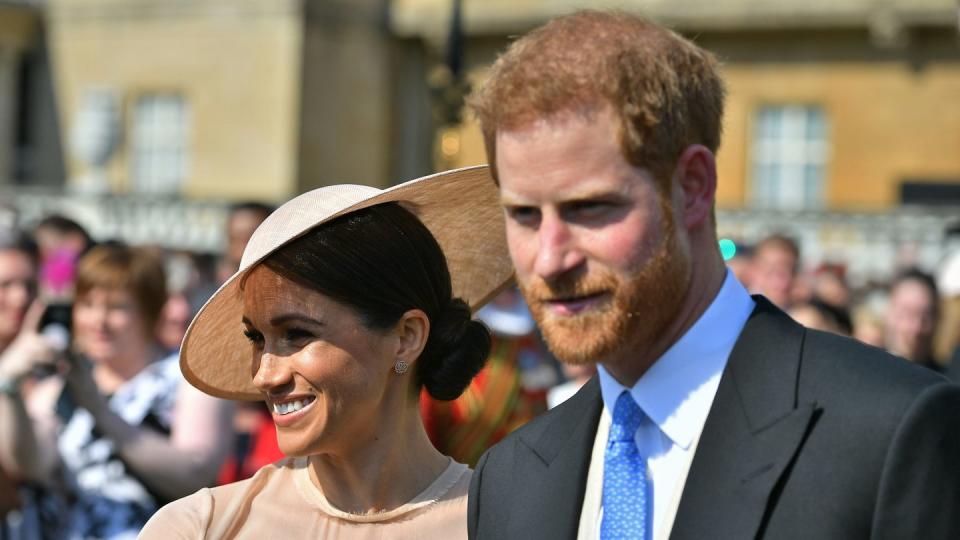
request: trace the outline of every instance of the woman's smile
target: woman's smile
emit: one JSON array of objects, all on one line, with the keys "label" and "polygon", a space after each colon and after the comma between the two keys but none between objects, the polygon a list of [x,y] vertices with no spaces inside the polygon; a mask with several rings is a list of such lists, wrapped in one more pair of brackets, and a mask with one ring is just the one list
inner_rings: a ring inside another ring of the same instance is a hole
[{"label": "woman's smile", "polygon": [[309,412],[316,401],[316,397],[311,395],[305,396],[300,396],[291,396],[275,400],[273,399],[269,400],[270,409],[274,422],[279,427],[290,427]]},{"label": "woman's smile", "polygon": [[266,266],[258,266],[248,275],[243,292],[244,310],[244,331],[251,344],[251,366],[254,385],[261,391],[277,430],[280,449],[287,455],[299,456],[322,452],[348,451],[375,428],[366,419],[384,414],[385,394],[390,391],[407,396],[406,380],[396,377],[393,368],[397,339],[390,332],[366,328],[354,310],[314,290],[282,277]]}]

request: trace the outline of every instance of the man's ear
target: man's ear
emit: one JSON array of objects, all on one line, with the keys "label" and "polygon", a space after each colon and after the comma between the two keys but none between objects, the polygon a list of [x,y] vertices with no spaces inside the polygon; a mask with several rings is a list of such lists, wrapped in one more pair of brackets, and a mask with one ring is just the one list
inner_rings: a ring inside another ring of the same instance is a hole
[{"label": "man's ear", "polygon": [[703,145],[695,144],[687,147],[678,159],[674,174],[676,179],[674,185],[679,186],[683,215],[683,224],[688,231],[699,227],[706,221],[710,219],[715,201],[717,178],[715,158],[712,152]]},{"label": "man's ear", "polygon": [[397,322],[394,329],[398,341],[394,352],[396,360],[401,360],[411,367],[416,362],[426,345],[430,330],[430,322],[425,312],[419,309],[411,309],[404,313]]}]

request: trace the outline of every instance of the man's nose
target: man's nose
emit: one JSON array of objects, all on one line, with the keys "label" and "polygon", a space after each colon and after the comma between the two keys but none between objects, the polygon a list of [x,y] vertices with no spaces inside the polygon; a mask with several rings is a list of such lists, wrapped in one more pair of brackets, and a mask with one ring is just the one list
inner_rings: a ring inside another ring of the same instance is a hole
[{"label": "man's nose", "polygon": [[543,279],[549,281],[575,268],[584,262],[584,256],[578,245],[575,231],[557,215],[545,214],[542,219],[538,232],[538,247],[534,267],[534,272]]}]

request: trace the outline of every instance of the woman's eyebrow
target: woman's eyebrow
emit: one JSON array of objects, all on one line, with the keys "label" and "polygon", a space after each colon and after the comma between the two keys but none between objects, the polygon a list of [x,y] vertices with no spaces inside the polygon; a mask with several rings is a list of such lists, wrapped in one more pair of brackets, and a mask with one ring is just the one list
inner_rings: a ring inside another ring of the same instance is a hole
[{"label": "woman's eyebrow", "polygon": [[285,323],[298,321],[320,326],[325,326],[324,322],[300,313],[288,313],[286,314],[280,314],[273,317],[269,320],[270,324],[274,326],[278,326]]},{"label": "woman's eyebrow", "polygon": [[[290,313],[288,314],[282,314],[275,316],[269,320],[269,324],[273,326],[278,326],[291,321],[298,321],[321,326],[325,326],[324,322],[299,313]],[[255,326],[251,320],[247,317],[243,315],[241,322],[246,325],[251,327]]]}]

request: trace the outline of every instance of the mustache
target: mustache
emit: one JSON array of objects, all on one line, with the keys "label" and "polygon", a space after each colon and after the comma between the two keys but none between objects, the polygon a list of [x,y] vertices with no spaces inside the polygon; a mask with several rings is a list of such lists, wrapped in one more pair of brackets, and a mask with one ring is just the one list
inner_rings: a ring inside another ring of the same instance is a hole
[{"label": "mustache", "polygon": [[538,278],[531,282],[521,285],[521,289],[528,302],[544,302],[586,297],[616,289],[618,281],[614,276],[608,273],[587,276],[581,275],[565,275],[549,281]]}]

